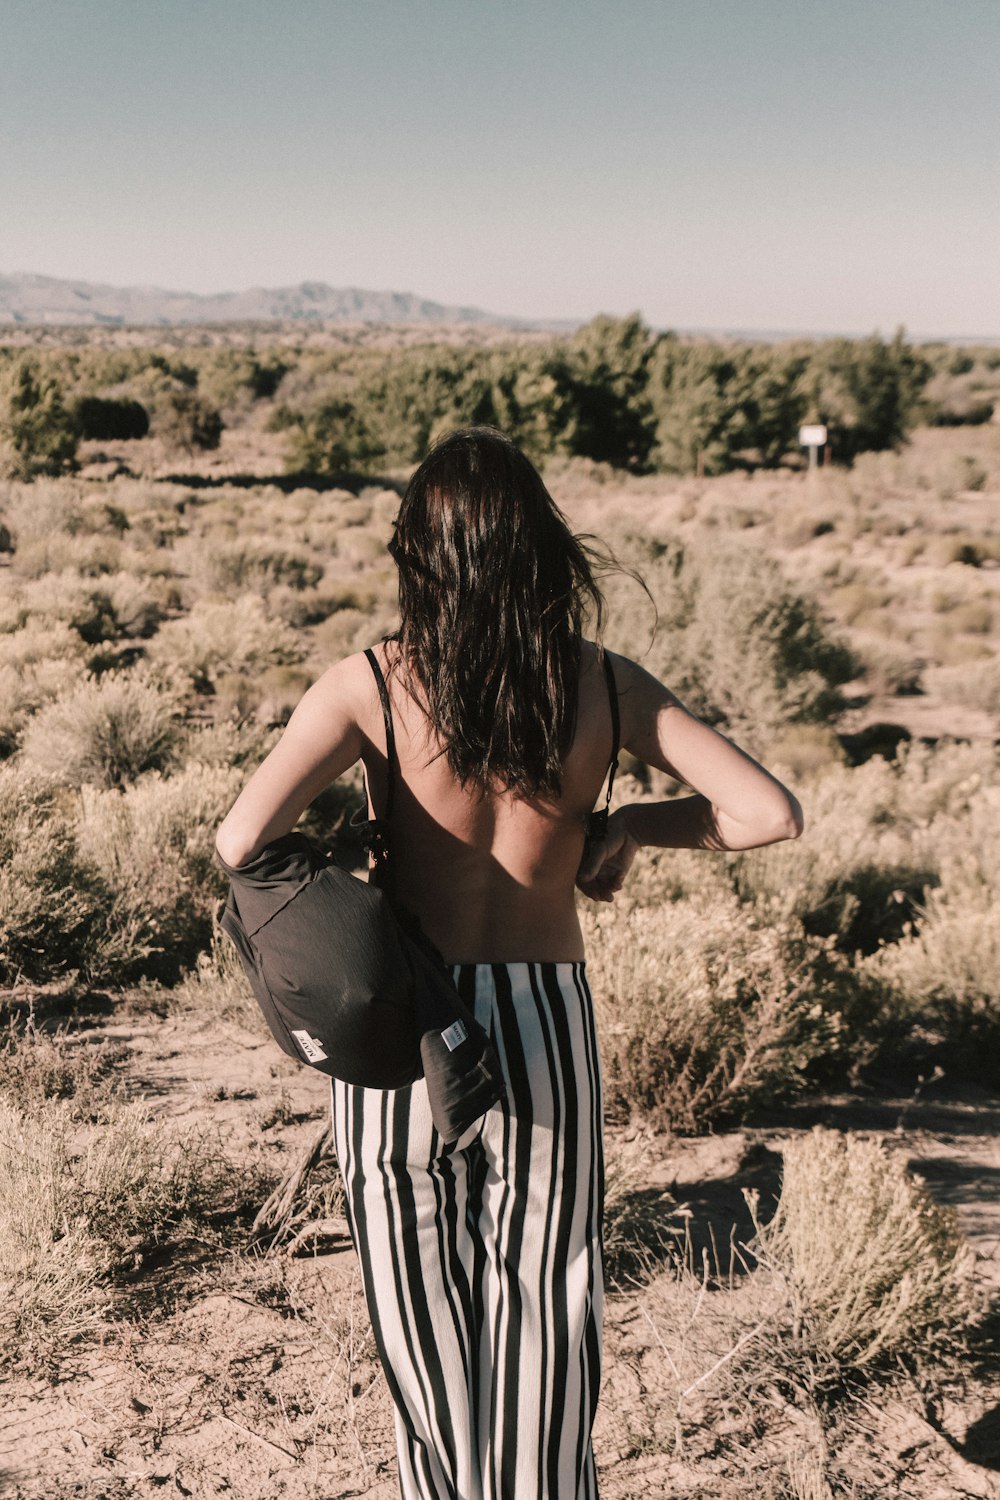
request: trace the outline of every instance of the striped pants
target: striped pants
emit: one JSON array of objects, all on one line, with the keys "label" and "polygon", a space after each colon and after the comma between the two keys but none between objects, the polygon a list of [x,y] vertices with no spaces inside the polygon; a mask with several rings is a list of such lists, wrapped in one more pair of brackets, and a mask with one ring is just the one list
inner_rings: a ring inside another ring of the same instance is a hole
[{"label": "striped pants", "polygon": [[592,1001],[583,962],[458,965],[453,971],[464,1000],[493,1039],[509,1093],[449,1146],[434,1129],[423,1078],[399,1090],[369,1089],[332,1080],[333,1141],[345,1187],[347,1214],[379,1355],[392,1396],[402,1500],[598,1500],[591,1436],[602,1371],[604,1170],[602,1081]]}]

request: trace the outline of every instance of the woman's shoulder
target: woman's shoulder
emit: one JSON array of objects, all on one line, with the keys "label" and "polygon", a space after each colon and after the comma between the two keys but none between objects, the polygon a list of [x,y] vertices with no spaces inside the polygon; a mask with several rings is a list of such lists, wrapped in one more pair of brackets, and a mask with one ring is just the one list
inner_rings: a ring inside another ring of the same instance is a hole
[{"label": "woman's shoulder", "polygon": [[[366,738],[370,737],[375,718],[380,724],[382,717],[377,679],[365,650],[361,650],[340,659],[326,667],[313,685],[312,692],[327,702],[330,709],[342,714],[346,711],[354,720]],[[383,674],[388,670],[383,643],[376,643],[371,649]]]}]

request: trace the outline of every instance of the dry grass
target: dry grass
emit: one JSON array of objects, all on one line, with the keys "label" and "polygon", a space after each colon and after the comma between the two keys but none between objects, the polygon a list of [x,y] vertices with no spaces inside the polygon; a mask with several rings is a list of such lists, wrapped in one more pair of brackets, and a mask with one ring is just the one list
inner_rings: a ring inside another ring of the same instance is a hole
[{"label": "dry grass", "polygon": [[126,672],[110,671],[98,678],[89,676],[38,710],[23,732],[22,749],[24,759],[44,773],[76,787],[88,784],[118,788],[150,769],[163,769],[176,764],[176,751],[181,739],[181,698],[162,683],[146,679],[134,669]]},{"label": "dry grass", "polygon": [[844,1371],[884,1366],[895,1357],[927,1359],[941,1346],[955,1348],[979,1310],[973,1294],[973,1253],[958,1229],[955,1214],[936,1203],[896,1156],[879,1143],[819,1128],[785,1146],[782,1190],[776,1214],[766,1225],[757,1221],[756,1257],[787,1289],[790,1314],[790,1337],[821,1378],[840,1380]]},{"label": "dry grass", "polygon": [[796,922],[744,904],[731,889],[705,889],[695,898],[672,899],[661,878],[660,885],[585,918],[594,991],[598,998],[609,1115],[648,1121],[656,1128],[693,1132],[789,1098],[804,1087],[810,1063],[835,1054],[842,1044],[845,971],[835,963],[829,940],[805,936]]},{"label": "dry grass", "polygon": [[3,1101],[0,1105],[0,1295],[3,1359],[13,1367],[54,1360],[82,1335],[96,1331],[107,1308],[109,1279],[115,1271],[140,1263],[143,1250],[161,1238],[168,1225],[184,1213],[196,1190],[198,1163],[186,1148],[168,1150],[162,1137],[153,1133],[144,1106],[123,1104],[109,1107],[100,1130],[81,1134],[70,1110],[56,1103],[27,1112]]},{"label": "dry grass", "polygon": [[68,1100],[73,1119],[89,1122],[98,1121],[121,1090],[122,1069],[130,1053],[127,1045],[63,1023],[53,1028],[42,1028],[30,1012],[23,1021],[11,1016],[0,1044],[0,1095],[9,1103],[28,1115],[44,1107],[47,1100]]}]

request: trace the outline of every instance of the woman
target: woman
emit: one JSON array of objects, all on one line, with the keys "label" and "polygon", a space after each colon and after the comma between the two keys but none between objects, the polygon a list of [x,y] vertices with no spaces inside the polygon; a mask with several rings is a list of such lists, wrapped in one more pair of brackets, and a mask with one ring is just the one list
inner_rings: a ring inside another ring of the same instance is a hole
[{"label": "woman", "polygon": [[[447,1147],[430,1120],[425,1079],[393,1092],[332,1082],[334,1139],[375,1338],[393,1399],[403,1500],[593,1500],[598,1494],[591,1439],[601,1371],[604,1167],[601,1069],[574,891],[610,902],[642,845],[742,849],[798,836],[803,818],[796,798],[756,761],[687,711],[669,690],[633,661],[609,652],[623,747],[697,791],[692,797],[620,807],[610,814],[604,837],[586,839],[587,818],[601,792],[612,755],[613,709],[600,647],[582,636],[588,606],[601,624],[603,602],[588,560],[528,459],[498,431],[480,427],[457,431],[436,445],[409,482],[390,547],[399,569],[400,628],[376,652],[388,686],[398,759],[390,843],[396,898],[413,912],[453,969],[459,989],[497,1048],[509,1094]],[[321,789],[362,759],[374,809],[384,809],[387,783],[386,737],[376,678],[361,653],[331,666],[301,698],[281,739],[251,778],[217,833],[219,854],[236,865],[291,828]]]}]

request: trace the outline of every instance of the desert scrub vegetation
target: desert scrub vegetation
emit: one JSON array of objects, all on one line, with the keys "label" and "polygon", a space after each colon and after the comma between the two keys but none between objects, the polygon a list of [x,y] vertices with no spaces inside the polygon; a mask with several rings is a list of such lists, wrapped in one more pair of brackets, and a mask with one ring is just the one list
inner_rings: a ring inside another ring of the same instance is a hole
[{"label": "desert scrub vegetation", "polygon": [[215,906],[225,890],[225,880],[214,859],[215,831],[237,794],[243,779],[238,768],[203,765],[193,760],[171,776],[152,771],[121,791],[82,785],[75,828],[78,851],[106,893],[103,915],[93,934],[89,973],[127,983],[144,976],[174,982],[186,966],[192,965],[209,940]]},{"label": "desert scrub vegetation", "polygon": [[302,661],[306,651],[299,636],[282,621],[272,618],[263,600],[255,594],[242,594],[235,599],[205,596],[196,601],[187,613],[165,623],[149,643],[149,660],[185,677],[193,691],[203,694],[214,692],[217,680],[224,675],[256,673],[265,666],[294,664]]},{"label": "desert scrub vegetation", "polygon": [[94,937],[106,894],[95,882],[79,851],[74,816],[67,791],[33,769],[11,761],[0,764],[0,980],[11,986],[20,979],[43,981],[71,969],[85,968],[94,950]]},{"label": "desert scrub vegetation", "polygon": [[799,922],[741,902],[734,891],[706,882],[698,896],[671,897],[669,880],[652,873],[623,901],[619,894],[613,912],[584,915],[592,984],[598,999],[609,1117],[634,1123],[646,1119],[657,1129],[693,1133],[760,1113],[787,1101],[810,1085],[810,1071],[821,1059],[827,1067],[849,1050],[843,1015],[850,1001],[852,981],[847,967],[832,951],[832,941],[807,935]]},{"label": "desert scrub vegetation", "polygon": [[0,1358],[9,1370],[55,1367],[79,1340],[98,1336],[122,1284],[163,1247],[232,1216],[261,1185],[255,1170],[250,1183],[247,1168],[237,1169],[203,1128],[175,1134],[152,1118],[144,1103],[113,1101],[103,1109],[99,1126],[82,1126],[67,1102],[45,1098],[24,1109],[2,1098],[0,1110]]},{"label": "desert scrub vegetation", "polygon": [[809,808],[809,836],[792,844],[728,853],[676,850],[642,852],[613,907],[582,910],[592,984],[599,1005],[610,1114],[620,1119],[649,1118],[659,1127],[692,1133],[732,1119],[756,1119],[811,1088],[864,1078],[881,1067],[914,1077],[936,1064],[959,1076],[997,1083],[1000,870],[991,840],[1000,792],[1000,752],[992,745],[931,746],[913,741],[901,745],[894,761],[877,756],[857,767],[822,759],[803,777],[802,798]]},{"label": "desert scrub vegetation", "polygon": [[239,767],[190,763],[171,777],[153,771],[120,790],[84,783],[76,792],[18,759],[0,766],[0,976],[7,985],[23,979],[41,982],[75,971],[86,984],[118,984],[145,976],[175,980],[183,964],[192,962],[209,940],[214,905],[224,892],[223,876],[213,861],[214,832],[242,784]]},{"label": "desert scrub vegetation", "polygon": [[182,737],[183,701],[176,689],[141,672],[112,669],[98,677],[92,674],[39,709],[24,728],[21,749],[25,761],[75,787],[88,783],[120,788],[146,771],[173,766]]},{"label": "desert scrub vegetation", "polygon": [[100,1120],[112,1101],[121,1096],[123,1067],[131,1052],[126,1044],[103,1037],[99,1033],[75,1028],[64,1022],[53,1027],[41,1024],[32,1009],[23,1017],[9,1015],[5,1030],[0,1030],[0,1097],[29,1114],[42,1108],[48,1099],[66,1100],[72,1117],[88,1123]]},{"label": "desert scrub vegetation", "polygon": [[[948,1381],[959,1389],[983,1336],[984,1297],[974,1281],[973,1254],[950,1211],[939,1208],[906,1167],[901,1153],[881,1141],[818,1128],[784,1140],[780,1192],[774,1216],[767,1220],[755,1191],[745,1193],[756,1227],[746,1241],[730,1245],[732,1264],[687,1255],[646,1281],[630,1318],[627,1344],[616,1328],[608,1329],[620,1358],[609,1361],[607,1400],[614,1400],[630,1454],[665,1453],[686,1462],[694,1493],[772,1496],[788,1500],[844,1494],[884,1495],[893,1414],[913,1410]],[[873,1451],[855,1450],[859,1427],[877,1435]]]},{"label": "desert scrub vegetation", "polygon": [[754,753],[761,754],[772,737],[793,723],[830,723],[844,706],[839,686],[858,674],[858,658],[833,630],[813,600],[795,588],[775,560],[731,543],[702,539],[619,537],[609,536],[621,561],[636,567],[655,601],[655,613],[632,579],[612,572],[605,581],[610,616],[606,639],[609,646],[634,656],[638,642],[652,642],[640,656],[644,666],[667,682],[693,713],[731,734]]},{"label": "desert scrub vegetation", "polygon": [[973,1283],[973,1252],[959,1231],[954,1213],[934,1201],[901,1160],[878,1141],[818,1128],[784,1146],[781,1194],[775,1214],[766,1224],[756,1221],[755,1255],[787,1288],[790,1317],[789,1336],[818,1373],[839,1381],[846,1370],[884,1367],[896,1357],[928,1358],[939,1341],[956,1348],[982,1308]]}]

